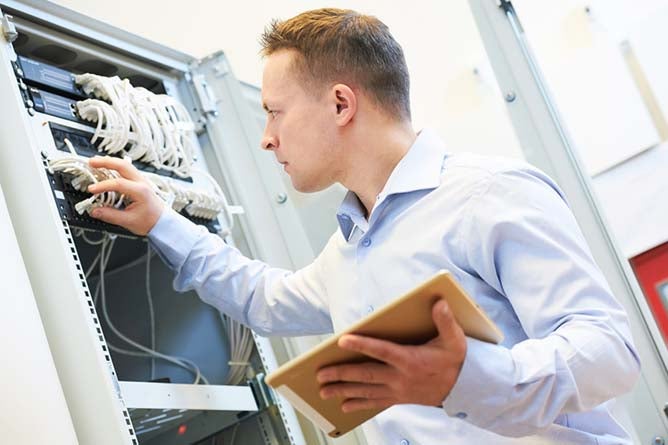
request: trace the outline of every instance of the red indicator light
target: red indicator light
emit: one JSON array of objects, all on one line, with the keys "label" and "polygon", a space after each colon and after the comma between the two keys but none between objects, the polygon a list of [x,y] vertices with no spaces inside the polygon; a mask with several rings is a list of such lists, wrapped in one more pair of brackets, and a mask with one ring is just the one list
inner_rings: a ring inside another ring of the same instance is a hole
[{"label": "red indicator light", "polygon": [[185,424],[181,424],[178,428],[178,430],[177,431],[179,435],[183,435],[185,434],[187,430],[187,426]]}]

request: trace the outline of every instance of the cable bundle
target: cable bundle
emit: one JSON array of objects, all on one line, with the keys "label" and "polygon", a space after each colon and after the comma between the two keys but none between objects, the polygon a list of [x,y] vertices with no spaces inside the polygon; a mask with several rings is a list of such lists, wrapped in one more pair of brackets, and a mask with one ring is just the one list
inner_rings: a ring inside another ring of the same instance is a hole
[{"label": "cable bundle", "polygon": [[186,189],[173,185],[173,181],[168,180],[160,176],[154,175],[147,177],[157,188],[162,194],[163,198],[175,211],[180,212],[190,203],[190,198]]},{"label": "cable bundle", "polygon": [[[88,186],[95,183],[105,180],[119,178],[120,176],[116,171],[104,169],[97,169],[90,167],[86,159],[75,156],[67,156],[54,160],[49,160],[49,170],[52,174],[57,171],[72,175],[71,185],[77,190],[83,192],[87,192]],[[120,208],[126,204],[125,196],[112,191],[94,195],[77,203],[74,207],[79,214],[86,212],[90,213],[95,208],[104,206],[111,207]],[[69,139],[63,140],[73,154],[74,149]]]},{"label": "cable bundle", "polygon": [[191,188],[187,188],[167,178],[161,177],[157,175],[147,175],[148,179],[153,183],[162,194],[164,200],[170,204],[172,208],[178,212],[185,210],[188,214],[192,216],[210,220],[216,219],[221,212],[226,209],[227,202],[221,192],[217,190],[215,195],[201,190]]},{"label": "cable bundle", "polygon": [[[154,192],[177,212],[184,210],[191,216],[214,221],[223,210],[230,214],[238,211],[234,209],[226,210],[229,206],[221,190],[217,188],[215,194],[192,188],[187,188],[173,180],[153,174],[141,173],[153,187]],[[115,171],[102,168],[91,168],[86,158],[75,155],[68,156],[64,155],[56,159],[48,159],[49,173],[60,172],[65,173],[71,176],[71,184],[76,190],[87,193],[88,186],[104,180],[117,178],[121,176]],[[112,191],[93,195],[77,203],[74,207],[79,214],[89,213],[95,208],[105,206],[109,207],[122,208],[130,203],[126,196]],[[69,140],[65,139],[66,144],[73,153],[75,151]]]},{"label": "cable bundle", "polygon": [[219,213],[224,210],[224,202],[217,196],[206,193],[195,193],[191,191],[188,194],[191,203],[185,207],[185,211],[192,216],[207,219],[215,219]]},{"label": "cable bundle", "polygon": [[201,372],[199,367],[192,361],[183,357],[169,355],[156,350],[155,341],[155,321],[153,305],[153,298],[150,291],[150,246],[146,256],[147,263],[146,268],[146,287],[149,306],[150,328],[150,348],[128,337],[115,326],[108,314],[105,276],[110,274],[106,270],[115,241],[115,236],[105,234],[100,240],[90,244],[101,246],[100,250],[86,274],[87,279],[96,265],[99,264],[99,278],[93,298],[96,306],[99,294],[101,298],[101,303],[103,315],[109,329],[120,339],[136,349],[130,350],[119,347],[107,340],[107,344],[112,351],[130,356],[145,357],[151,358],[151,379],[155,379],[155,366],[154,359],[164,360],[185,369],[194,375],[193,384],[210,383]]},{"label": "cable bundle", "polygon": [[76,103],[77,111],[82,119],[97,123],[92,142],[101,141],[97,149],[113,154],[127,155],[134,161],[141,161],[160,169],[168,170],[181,177],[189,177],[194,159],[194,125],[186,109],[176,100],[166,95],[157,95],[141,87],[133,87],[127,79],[122,80],[117,77],[107,77],[89,74],[75,76],[76,81],[87,94],[91,94],[99,99],[87,99]]},{"label": "cable bundle", "polygon": [[[98,280],[93,297],[96,307],[100,296],[103,316],[108,326],[117,337],[136,349],[130,350],[119,347],[107,340],[107,344],[112,351],[126,355],[151,358],[151,379],[156,378],[154,359],[164,360],[187,370],[194,375],[194,384],[201,382],[209,384],[197,365],[192,360],[162,353],[156,349],[156,325],[153,298],[151,287],[151,258],[154,253],[148,244],[146,254],[138,259],[112,270],[106,270],[115,242],[115,236],[106,234],[96,240],[89,239],[83,230],[79,229],[75,234],[91,245],[100,247],[100,251],[86,271],[86,279],[92,278],[92,272],[98,269]],[[110,277],[137,266],[145,260],[145,285],[149,314],[149,346],[140,343],[130,338],[117,328],[113,322],[108,312],[105,278]],[[226,384],[237,385],[243,382],[246,377],[246,371],[249,366],[254,344],[252,333],[247,327],[221,313],[220,318],[226,332],[230,347],[230,358],[228,364],[230,368],[226,377]]]},{"label": "cable bundle", "polygon": [[221,319],[225,327],[230,344],[230,359],[228,363],[230,367],[227,377],[227,383],[231,385],[236,385],[243,382],[253,349],[254,343],[251,331],[245,326],[221,313]]}]

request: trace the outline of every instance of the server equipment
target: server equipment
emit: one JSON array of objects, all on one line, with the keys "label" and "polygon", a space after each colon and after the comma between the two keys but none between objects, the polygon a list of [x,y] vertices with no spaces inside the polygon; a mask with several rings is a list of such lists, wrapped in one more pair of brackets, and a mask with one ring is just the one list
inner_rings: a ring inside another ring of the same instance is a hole
[{"label": "server equipment", "polygon": [[247,444],[304,444],[310,431],[302,429],[292,408],[267,388],[262,377],[288,355],[285,342],[261,338],[190,294],[180,295],[171,288],[172,272],[159,260],[146,241],[121,228],[92,219],[88,213],[99,205],[128,206],[126,197],[108,192],[94,197],[86,191],[89,184],[116,176],[116,172],[90,168],[86,159],[96,155],[111,155],[133,163],[166,204],[250,256],[291,269],[306,264],[314,255],[291,200],[275,199],[288,193],[273,159],[258,149],[261,130],[238,81],[234,77],[223,52],[198,60],[46,2],[1,0],[0,13],[3,37],[0,41],[0,96],[4,114],[0,127],[0,183],[37,304],[74,430],[80,444],[195,444],[223,440]]}]

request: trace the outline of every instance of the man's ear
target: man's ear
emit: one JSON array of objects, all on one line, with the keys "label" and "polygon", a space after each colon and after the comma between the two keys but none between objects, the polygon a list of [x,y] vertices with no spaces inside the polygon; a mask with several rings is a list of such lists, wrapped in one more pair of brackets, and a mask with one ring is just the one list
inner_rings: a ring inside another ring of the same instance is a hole
[{"label": "man's ear", "polygon": [[335,117],[337,125],[344,126],[349,123],[357,112],[357,97],[354,91],[348,86],[344,84],[335,84],[331,90],[335,102],[336,110],[336,117]]}]

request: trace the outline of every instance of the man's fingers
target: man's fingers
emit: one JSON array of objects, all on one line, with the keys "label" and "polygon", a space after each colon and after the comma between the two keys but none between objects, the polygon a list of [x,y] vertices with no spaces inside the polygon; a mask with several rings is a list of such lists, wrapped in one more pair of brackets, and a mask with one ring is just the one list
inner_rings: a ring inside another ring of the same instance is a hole
[{"label": "man's fingers", "polygon": [[333,383],[325,386],[321,388],[320,393],[321,398],[326,399],[336,398],[353,399],[357,398],[366,399],[385,399],[391,396],[391,389],[385,385],[366,384],[356,383]]},{"label": "man's fingers", "polygon": [[125,195],[133,201],[140,201],[146,192],[146,188],[143,182],[139,183],[135,181],[123,178],[115,178],[106,180],[93,184],[88,187],[88,192],[95,194],[112,191]]},{"label": "man's fingers", "polygon": [[138,170],[129,162],[123,159],[107,156],[102,157],[100,156],[96,156],[89,159],[89,165],[94,168],[105,168],[118,171],[124,178],[137,181],[142,180],[143,178]]},{"label": "man's fingers", "polygon": [[410,357],[404,346],[388,341],[362,336],[347,334],[339,338],[338,345],[342,348],[358,352],[386,363],[398,368],[401,368],[410,363]]},{"label": "man's fingers", "polygon": [[390,382],[395,378],[395,374],[392,369],[387,365],[382,363],[366,362],[365,363],[336,365],[327,367],[320,370],[317,375],[318,382],[322,384],[333,382],[346,382],[373,383],[377,384]]},{"label": "man's fingers", "polygon": [[118,226],[127,227],[127,225],[132,223],[132,216],[125,211],[116,209],[112,207],[100,207],[93,210],[91,216],[102,221]]},{"label": "man's fingers", "polygon": [[384,409],[389,407],[396,403],[393,399],[352,399],[346,400],[342,403],[341,408],[344,413],[354,412],[355,411],[375,409]]}]

